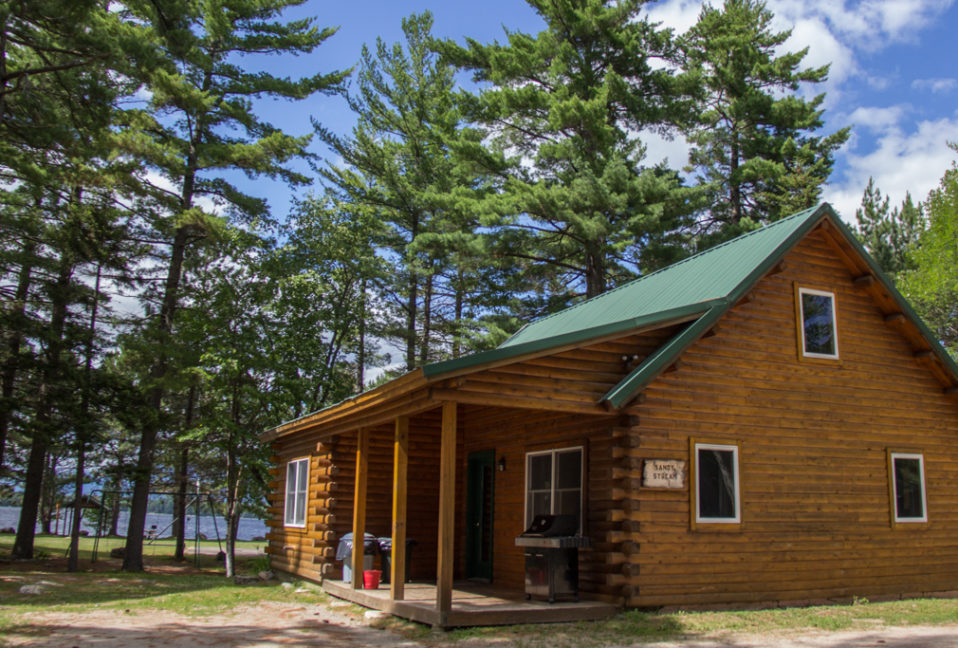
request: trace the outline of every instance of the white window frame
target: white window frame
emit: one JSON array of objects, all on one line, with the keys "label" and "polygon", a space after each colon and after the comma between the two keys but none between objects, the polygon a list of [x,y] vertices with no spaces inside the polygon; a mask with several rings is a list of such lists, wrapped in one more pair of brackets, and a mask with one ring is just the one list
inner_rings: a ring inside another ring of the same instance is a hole
[{"label": "white window frame", "polygon": [[[798,302],[797,307],[799,314],[799,335],[803,357],[834,360],[839,358],[839,352],[837,318],[837,301],[833,292],[819,290],[801,287],[798,287]],[[806,351],[806,339],[804,306],[802,297],[806,294],[830,298],[832,305],[831,310],[831,314],[834,348],[834,354],[825,354]]]},{"label": "white window frame", "polygon": [[[923,454],[919,453],[897,452],[890,452],[889,463],[892,499],[891,503],[893,518],[895,523],[924,523],[928,521],[925,472]],[[918,460],[921,494],[922,516],[918,517],[900,517],[898,513],[897,500],[898,502],[898,485],[896,477],[895,462],[897,459]]]},{"label": "white window frame", "polygon": [[[739,465],[739,449],[737,445],[731,444],[700,443],[696,442],[693,446],[695,471],[694,480],[694,512],[696,524],[741,524],[741,483]],[[734,476],[734,487],[733,491],[735,513],[733,517],[701,517],[700,477],[701,469],[699,458],[699,450],[706,450],[731,451]]]},{"label": "white window frame", "polygon": [[[296,528],[306,528],[309,480],[309,457],[290,460],[286,466],[286,487],[284,493],[284,526]],[[299,472],[305,472],[305,487],[301,490],[296,487],[299,482]],[[296,513],[299,509],[296,504],[302,501],[301,519],[297,519]],[[292,494],[292,512],[290,513],[290,494]],[[290,489],[291,475],[292,477],[292,493]]]},{"label": "white window frame", "polygon": [[532,522],[530,514],[529,499],[531,472],[530,468],[531,458],[535,456],[552,455],[550,502],[550,510],[554,512],[556,500],[556,458],[558,454],[578,450],[580,454],[580,479],[579,494],[580,498],[579,533],[584,532],[584,519],[585,471],[585,455],[584,446],[571,446],[540,451],[527,452],[525,462],[524,503],[524,512],[525,526],[528,527]]}]

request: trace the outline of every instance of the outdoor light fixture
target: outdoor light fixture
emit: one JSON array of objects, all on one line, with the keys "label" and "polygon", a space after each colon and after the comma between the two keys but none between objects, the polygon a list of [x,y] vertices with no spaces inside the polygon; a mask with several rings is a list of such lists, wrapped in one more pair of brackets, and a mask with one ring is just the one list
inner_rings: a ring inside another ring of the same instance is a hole
[{"label": "outdoor light fixture", "polygon": [[498,462],[497,467],[498,472],[505,472],[506,468],[506,461],[504,456],[501,456]]}]

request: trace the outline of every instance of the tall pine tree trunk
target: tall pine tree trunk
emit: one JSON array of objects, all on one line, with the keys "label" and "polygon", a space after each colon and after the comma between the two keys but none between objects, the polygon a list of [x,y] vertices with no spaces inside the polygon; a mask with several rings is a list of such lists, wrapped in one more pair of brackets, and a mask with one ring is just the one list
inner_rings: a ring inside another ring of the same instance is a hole
[{"label": "tall pine tree trunk", "polygon": [[84,383],[80,414],[81,419],[77,428],[77,459],[74,483],[74,502],[67,571],[74,572],[78,570],[78,552],[80,525],[82,517],[83,505],[83,487],[85,468],[86,447],[90,434],[89,408],[91,393],[93,349],[94,345],[98,305],[100,294],[100,289],[102,266],[98,265],[95,283],[94,299],[92,304],[85,351]]},{"label": "tall pine tree trunk", "polygon": [[586,282],[586,297],[591,298],[604,293],[606,289],[604,258],[601,252],[586,251],[586,258],[585,276]]},{"label": "tall pine tree trunk", "polygon": [[729,200],[731,225],[737,225],[743,216],[741,188],[737,176],[737,171],[739,167],[740,156],[738,139],[733,130],[730,152],[729,167]]},{"label": "tall pine tree trunk", "polygon": [[428,356],[430,348],[431,327],[432,305],[434,276],[430,269],[430,273],[426,279],[422,316],[423,326],[423,336],[420,345],[420,366],[425,366],[428,362]]},{"label": "tall pine tree trunk", "polygon": [[12,554],[13,558],[28,559],[33,557],[35,529],[42,490],[46,456],[52,432],[53,411],[57,398],[56,381],[60,379],[60,364],[70,282],[74,268],[72,259],[65,255],[61,257],[57,279],[52,290],[51,317],[45,365],[41,373],[41,381],[38,391],[37,408],[34,420],[32,440],[23,487],[24,491],[17,531]]},{"label": "tall pine tree trunk", "polygon": [[[174,499],[173,523],[172,532],[176,542],[174,560],[181,561],[185,560],[186,503],[187,505],[189,454],[189,446],[184,442],[180,451],[179,461],[175,465],[174,481],[176,488]],[[190,386],[184,418],[184,430],[189,430],[192,425],[195,402],[197,391],[196,384]]]},{"label": "tall pine tree trunk", "polygon": [[461,267],[457,269],[457,280],[455,290],[455,318],[452,339],[452,358],[460,358],[462,347],[462,336],[463,328],[462,321],[465,297],[465,277],[464,272]]},{"label": "tall pine tree trunk", "polygon": [[0,380],[2,387],[2,399],[0,399],[0,469],[3,465],[5,446],[12,412],[14,408],[13,394],[18,370],[26,318],[26,302],[31,282],[33,265],[32,261],[36,246],[35,242],[27,240],[24,250],[24,262],[18,275],[17,286],[13,301],[10,305],[13,324],[6,344],[8,356]]},{"label": "tall pine tree trunk", "polygon": [[168,373],[169,361],[165,344],[171,335],[174,315],[178,304],[179,290],[188,239],[188,233],[185,227],[179,227],[175,234],[160,313],[156,359],[150,375],[154,385],[149,394],[149,408],[151,414],[142,426],[138,457],[134,475],[134,485],[131,503],[123,566],[124,571],[143,571],[143,540],[156,443],[165,391],[162,384]]},{"label": "tall pine tree trunk", "polygon": [[365,277],[360,281],[360,300],[359,338],[357,356],[357,389],[358,393],[363,393],[365,381],[364,372],[366,357],[366,329],[367,297],[366,291],[367,287],[367,281]]}]

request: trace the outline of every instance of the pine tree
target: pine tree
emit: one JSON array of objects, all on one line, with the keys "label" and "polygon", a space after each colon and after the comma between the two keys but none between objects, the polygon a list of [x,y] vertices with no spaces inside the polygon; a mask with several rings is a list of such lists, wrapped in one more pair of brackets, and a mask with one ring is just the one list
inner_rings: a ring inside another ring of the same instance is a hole
[{"label": "pine tree", "polygon": [[893,279],[900,273],[910,267],[908,252],[917,242],[924,228],[924,218],[921,206],[915,206],[909,192],[901,206],[890,210],[889,199],[887,195],[883,198],[873,179],[869,177],[869,182],[864,192],[860,209],[856,210],[857,227],[856,234],[862,244],[883,270]]},{"label": "pine tree", "polygon": [[[953,164],[943,177],[938,188],[931,192],[924,204],[927,227],[920,235],[917,242],[908,251],[910,266],[901,276],[900,288],[946,349],[958,361],[958,263],[958,164]],[[958,143],[949,145],[958,152]]]},{"label": "pine tree", "polygon": [[288,167],[289,161],[305,156],[309,136],[295,137],[258,118],[250,102],[258,96],[300,100],[314,93],[334,91],[345,76],[341,73],[317,74],[297,80],[242,69],[236,62],[240,56],[310,53],[336,31],[332,29],[317,30],[309,19],[284,22],[279,15],[288,7],[302,4],[302,0],[212,0],[200,4],[182,0],[159,5],[151,2],[131,3],[131,14],[149,24],[156,34],[155,46],[165,57],[152,73],[147,88],[151,94],[148,108],[128,111],[118,145],[143,160],[174,188],[155,187],[154,196],[161,219],[155,229],[169,241],[170,251],[165,261],[165,276],[159,294],[149,296],[161,304],[147,332],[154,347],[146,398],[155,414],[143,423],[123,569],[142,571],[142,541],[155,446],[167,383],[174,368],[169,352],[175,317],[180,305],[182,273],[190,248],[223,228],[222,217],[202,207],[198,201],[205,197],[224,207],[232,219],[252,225],[269,218],[265,202],[247,194],[219,172],[229,170],[280,178],[291,184],[304,184],[308,179]]},{"label": "pine tree", "polygon": [[[647,129],[662,130],[687,118],[691,88],[687,75],[673,73],[675,53],[669,32],[660,30],[640,14],[642,0],[608,1],[529,0],[547,26],[537,35],[507,31],[507,43],[482,44],[470,39],[464,47],[448,41],[438,47],[447,58],[473,74],[474,81],[491,86],[479,91],[473,116],[485,126],[496,147],[490,151],[476,151],[475,159],[502,179],[501,194],[486,202],[486,213],[502,217],[505,229],[502,253],[548,268],[555,281],[544,280],[594,297],[613,283],[670,260],[664,235],[679,228],[690,196],[679,197],[679,176],[665,169],[645,166],[641,132]],[[656,259],[649,259],[642,250],[656,247]]]},{"label": "pine tree", "polygon": [[454,301],[452,318],[463,314],[466,302],[482,299],[483,295],[471,294],[457,280],[483,250],[473,203],[485,187],[483,176],[457,153],[460,146],[475,146],[480,134],[461,126],[462,114],[455,93],[453,69],[430,50],[433,17],[426,13],[403,19],[404,42],[390,46],[378,39],[374,51],[364,46],[358,78],[358,92],[349,100],[358,122],[349,137],[339,137],[320,128],[320,134],[345,164],[325,167],[323,174],[333,187],[340,203],[357,215],[383,224],[376,235],[376,244],[387,251],[395,266],[384,285],[391,322],[383,334],[399,341],[405,349],[405,365],[408,371],[443,354],[446,342],[436,339],[448,332],[455,347],[462,335],[451,330],[441,302]]},{"label": "pine tree", "polygon": [[725,0],[721,10],[707,4],[702,10],[698,21],[682,39],[686,68],[701,81],[705,93],[695,123],[686,133],[691,146],[690,163],[709,193],[708,208],[700,218],[699,229],[707,235],[700,248],[817,204],[822,186],[832,171],[834,151],[848,138],[848,128],[826,136],[815,135],[822,125],[824,93],[805,100],[799,93],[801,86],[823,83],[829,67],[801,68],[807,49],[796,52],[779,53],[791,31],[771,32],[772,13],[760,0]]}]

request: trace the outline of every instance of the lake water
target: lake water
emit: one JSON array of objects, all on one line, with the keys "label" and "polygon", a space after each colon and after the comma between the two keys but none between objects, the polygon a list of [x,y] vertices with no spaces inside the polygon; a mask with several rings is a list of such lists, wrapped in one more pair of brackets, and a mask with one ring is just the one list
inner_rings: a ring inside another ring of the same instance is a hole
[{"label": "lake water", "polygon": [[[263,520],[252,518],[240,518],[237,535],[237,540],[251,540],[256,537],[264,537],[268,530]],[[217,516],[214,524],[214,517],[207,515],[200,515],[200,533],[212,540],[218,537],[225,540],[225,531],[226,527],[224,518]],[[159,538],[170,536],[172,529],[172,514],[147,513],[146,530],[155,525]],[[0,506],[0,528],[17,527],[20,513],[19,507]],[[186,539],[194,539],[196,526],[194,515],[187,516]],[[125,535],[128,523],[128,512],[120,511],[118,530],[121,535]],[[69,530],[64,528],[64,524],[69,524],[69,516],[61,510],[60,535],[67,535]],[[96,531],[96,521],[90,524],[85,518],[80,527],[87,530],[92,537]],[[103,526],[108,527],[106,519]],[[37,525],[38,533],[41,527]],[[110,529],[104,528],[105,533]]]}]

